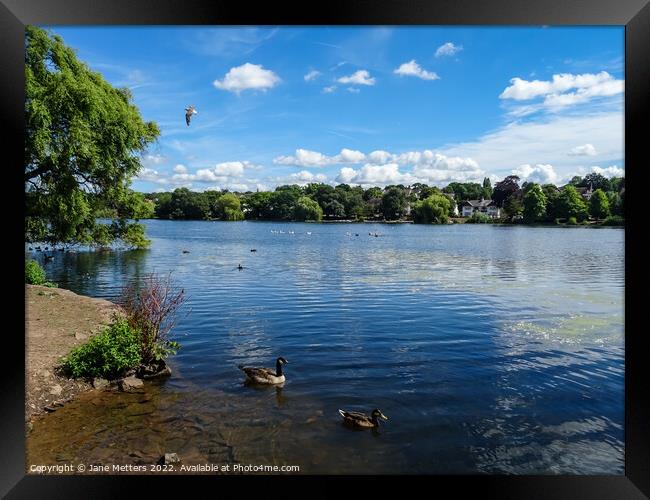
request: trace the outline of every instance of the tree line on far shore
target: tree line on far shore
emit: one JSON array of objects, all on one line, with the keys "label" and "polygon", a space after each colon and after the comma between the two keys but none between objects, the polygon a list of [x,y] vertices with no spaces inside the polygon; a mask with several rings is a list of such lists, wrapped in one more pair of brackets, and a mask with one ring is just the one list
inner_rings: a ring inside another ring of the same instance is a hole
[{"label": "tree line on far shore", "polygon": [[[509,176],[492,186],[488,177],[481,183],[462,183],[454,182],[443,188],[417,183],[409,186],[397,185],[365,188],[343,184],[333,186],[322,183],[312,183],[305,186],[283,185],[272,191],[236,193],[227,191],[213,191],[193,192],[186,188],[178,188],[171,192],[136,194],[139,199],[139,218],[154,218],[180,220],[223,220],[230,221],[245,220],[307,221],[338,220],[363,221],[412,221],[416,223],[446,223],[458,213],[462,202],[469,200],[491,199],[502,210],[498,222],[542,223],[563,221],[579,223],[591,219],[597,221],[623,217],[624,192],[624,178],[607,178],[595,172],[584,177],[574,177],[569,184],[560,188],[553,184],[539,184],[528,181],[519,186],[519,176]],[[467,222],[487,222],[486,216],[476,215]]]}]

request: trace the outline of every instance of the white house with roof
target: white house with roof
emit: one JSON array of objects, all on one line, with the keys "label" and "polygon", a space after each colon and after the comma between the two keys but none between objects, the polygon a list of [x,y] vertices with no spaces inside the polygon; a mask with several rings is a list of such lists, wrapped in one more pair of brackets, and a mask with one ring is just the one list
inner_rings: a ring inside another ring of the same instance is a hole
[{"label": "white house with roof", "polygon": [[501,215],[501,210],[492,199],[487,200],[482,199],[480,200],[466,200],[460,203],[461,213],[462,217],[470,217],[476,212],[483,213],[493,218],[499,218]]}]

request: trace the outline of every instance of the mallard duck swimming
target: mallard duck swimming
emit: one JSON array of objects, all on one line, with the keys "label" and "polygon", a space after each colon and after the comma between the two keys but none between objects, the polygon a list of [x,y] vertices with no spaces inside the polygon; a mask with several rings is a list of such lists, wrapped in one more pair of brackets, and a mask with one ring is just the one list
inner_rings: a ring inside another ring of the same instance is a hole
[{"label": "mallard duck swimming", "polygon": [[352,411],[347,411],[339,409],[338,411],[343,418],[345,424],[360,428],[375,428],[379,427],[379,422],[378,418],[382,418],[384,421],[389,419],[378,409],[373,410],[370,417],[363,413]]},{"label": "mallard duck swimming", "polygon": [[280,384],[286,381],[283,372],[283,365],[289,363],[283,356],[276,359],[276,369],[274,370],[270,368],[246,367],[239,365],[238,368],[244,372],[251,381],[262,384]]}]

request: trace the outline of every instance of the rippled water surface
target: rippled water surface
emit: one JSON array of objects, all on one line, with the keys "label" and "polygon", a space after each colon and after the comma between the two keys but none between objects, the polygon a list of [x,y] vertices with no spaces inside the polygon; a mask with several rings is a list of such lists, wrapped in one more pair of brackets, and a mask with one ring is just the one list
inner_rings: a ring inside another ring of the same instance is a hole
[{"label": "rippled water surface", "polygon": [[[28,457],[53,461],[83,460],[100,463],[150,463],[166,451],[179,453],[186,463],[226,463],[299,465],[302,473],[426,473],[623,474],[624,430],[624,230],[612,228],[546,228],[463,225],[438,226],[300,223],[147,221],[147,233],[152,242],[150,251],[57,253],[54,261],[45,264],[49,279],[80,294],[113,299],[127,281],[140,279],[149,272],[168,273],[187,291],[186,313],[180,316],[175,335],[184,347],[170,362],[175,375],[161,384],[150,384],[143,394],[90,394],[37,422],[28,441]],[[273,366],[278,355],[289,359],[284,387],[260,389],[244,385],[237,365]],[[377,432],[353,431],[341,425],[338,408],[370,411],[376,406],[391,418]]]}]

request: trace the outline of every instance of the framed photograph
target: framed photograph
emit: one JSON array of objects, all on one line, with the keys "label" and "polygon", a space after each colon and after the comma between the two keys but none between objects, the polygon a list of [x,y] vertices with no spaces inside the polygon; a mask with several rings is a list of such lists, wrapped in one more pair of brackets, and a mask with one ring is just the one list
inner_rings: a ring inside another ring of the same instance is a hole
[{"label": "framed photograph", "polygon": [[100,5],[74,0],[4,0],[0,6],[3,116],[9,125],[7,170],[16,173],[23,162],[22,221],[15,228],[24,237],[25,289],[15,309],[25,329],[3,379],[3,452],[0,456],[0,493],[8,498],[120,494],[125,483],[165,476],[184,482],[212,476],[239,491],[243,482],[269,489],[278,481],[334,495],[352,478],[376,488],[386,478],[497,498],[646,498],[650,495],[647,396],[649,387],[640,317],[643,244],[637,244],[641,224],[642,148],[650,75],[650,8],[645,0],[611,3],[574,1],[512,2],[331,2],[319,12],[267,4],[257,9],[231,2],[109,2]]}]

